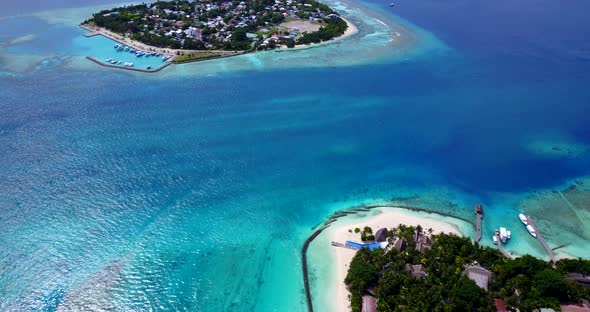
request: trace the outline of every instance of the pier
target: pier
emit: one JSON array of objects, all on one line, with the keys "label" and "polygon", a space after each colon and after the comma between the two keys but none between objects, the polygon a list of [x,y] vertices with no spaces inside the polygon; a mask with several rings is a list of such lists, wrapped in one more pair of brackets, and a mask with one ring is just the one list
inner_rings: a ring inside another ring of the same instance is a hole
[{"label": "pier", "polygon": [[163,65],[157,68],[153,69],[143,69],[128,67],[115,65],[104,63],[97,59],[91,56],[87,56],[86,58],[91,61],[101,66],[105,67],[121,69],[134,71],[138,72],[149,73],[154,73],[159,71],[173,64],[169,61],[167,62]]},{"label": "pier", "polygon": [[527,221],[528,225],[531,225],[535,231],[538,240],[545,249],[549,257],[552,262],[555,262],[555,257],[553,251],[548,245],[541,233],[538,230],[534,222],[530,217],[531,216],[526,216]]},{"label": "pier", "polygon": [[477,221],[476,224],[476,231],[475,242],[479,242],[481,239],[483,213],[483,207],[481,204],[477,204],[474,209]]},{"label": "pier", "polygon": [[91,32],[84,34],[84,37],[91,38],[89,37],[93,37],[99,35],[100,35],[100,33],[92,31],[93,32]]},{"label": "pier", "polygon": [[345,244],[337,242],[332,241],[331,244],[331,245],[335,247],[339,247],[353,250],[358,250],[358,248],[353,248],[352,246]]},{"label": "pier", "polygon": [[500,235],[498,230],[496,230],[494,231],[494,235],[496,238],[496,244],[499,251],[506,257],[510,259],[513,258],[503,249],[502,244],[502,242],[500,238]]}]

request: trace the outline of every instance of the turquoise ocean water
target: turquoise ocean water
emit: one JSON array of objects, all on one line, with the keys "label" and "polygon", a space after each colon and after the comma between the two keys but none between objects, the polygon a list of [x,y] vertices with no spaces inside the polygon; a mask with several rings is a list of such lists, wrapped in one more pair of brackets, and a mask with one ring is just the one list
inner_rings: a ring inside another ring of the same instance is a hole
[{"label": "turquoise ocean water", "polygon": [[[566,3],[524,0],[508,3],[456,0],[445,2],[418,0],[390,7],[388,1],[329,2],[359,28],[355,35],[324,46],[292,51],[267,52],[166,68],[158,74],[148,75],[101,68],[83,58],[113,47],[85,37],[76,25],[97,8],[74,8],[73,0],[44,3],[21,1],[7,5],[0,22],[0,311],[100,310],[275,311],[306,311],[299,255],[303,240],[332,212],[361,204],[409,204],[471,218],[473,204],[480,202],[486,206],[484,243],[489,244],[493,228],[507,225],[514,233],[507,250],[545,257],[539,244],[530,238],[515,216],[523,210],[537,219],[547,239],[559,255],[590,256],[590,218],[588,214],[590,121],[586,112],[590,104],[590,22],[585,15],[589,4],[577,0]],[[312,272],[313,294],[322,299],[325,272],[317,265]],[[105,6],[97,0],[89,5]]]}]

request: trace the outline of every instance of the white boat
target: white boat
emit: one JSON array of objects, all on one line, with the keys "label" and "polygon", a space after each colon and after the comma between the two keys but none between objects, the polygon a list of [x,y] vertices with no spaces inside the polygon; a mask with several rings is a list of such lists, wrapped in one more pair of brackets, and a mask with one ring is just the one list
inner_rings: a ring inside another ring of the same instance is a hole
[{"label": "white boat", "polygon": [[536,238],[537,236],[535,229],[531,226],[533,225],[527,225],[526,228],[530,234],[532,236]]},{"label": "white boat", "polygon": [[498,240],[496,234],[495,236],[494,234],[493,239],[494,244],[497,244]]},{"label": "white boat", "polygon": [[528,225],[528,221],[526,216],[525,215],[521,213],[520,215],[519,213],[519,218],[521,222],[525,225]]},{"label": "white boat", "polygon": [[507,229],[503,227],[500,227],[500,241],[501,239],[502,243],[506,243],[506,242],[510,237],[510,231],[507,231]]}]

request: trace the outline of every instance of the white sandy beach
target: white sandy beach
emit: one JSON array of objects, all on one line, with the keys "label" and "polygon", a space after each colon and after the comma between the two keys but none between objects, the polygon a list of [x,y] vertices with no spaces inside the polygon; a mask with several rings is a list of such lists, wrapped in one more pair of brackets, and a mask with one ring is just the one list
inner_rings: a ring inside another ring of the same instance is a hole
[{"label": "white sandy beach", "polygon": [[293,48],[288,48],[285,46],[278,50],[276,51],[287,50],[295,50],[308,48],[320,46],[333,43],[345,38],[346,38],[355,34],[358,32],[358,28],[352,23],[346,19],[342,17],[341,18],[347,23],[348,27],[347,30],[341,36],[331,39],[331,40],[318,43],[308,44],[307,45],[301,44],[295,45],[295,47]]},{"label": "white sandy beach", "polygon": [[[401,208],[389,207],[375,208],[367,217],[357,218],[351,218],[333,223],[325,232],[331,241],[344,243],[346,240],[350,240],[360,242],[360,233],[354,233],[354,227],[362,228],[369,225],[375,231],[384,227],[390,229],[401,224],[417,226],[415,225],[420,225],[425,229],[432,228],[435,234],[443,232],[446,233],[453,233],[459,235],[466,235],[463,226],[470,226],[462,220],[426,213],[416,212]],[[348,297],[349,293],[344,283],[349,264],[355,254],[354,250],[330,246],[331,254],[333,255],[335,272],[333,276],[337,279],[337,286],[333,288],[334,293],[329,297],[333,301],[331,305],[334,311],[350,311],[350,306]]]}]

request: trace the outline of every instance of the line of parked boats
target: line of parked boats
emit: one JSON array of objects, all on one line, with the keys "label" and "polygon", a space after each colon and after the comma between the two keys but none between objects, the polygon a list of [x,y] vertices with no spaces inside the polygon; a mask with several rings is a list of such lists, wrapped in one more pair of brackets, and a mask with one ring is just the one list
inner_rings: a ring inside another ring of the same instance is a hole
[{"label": "line of parked boats", "polygon": [[528,224],[528,218],[523,214],[519,214],[519,218],[521,222],[525,225],[527,230],[530,234],[532,236],[536,238],[537,236],[536,232],[532,225]]},{"label": "line of parked boats", "polygon": [[106,60],[105,58],[105,62],[115,65],[122,65],[126,67],[133,67],[134,65],[134,63],[130,62],[122,62],[122,61],[111,58],[107,58]]},{"label": "line of parked boats", "polygon": [[115,44],[114,48],[119,51],[123,51],[131,53],[134,53],[136,57],[142,57],[144,56],[149,57],[153,56],[160,57],[164,62],[172,57],[172,55],[162,54],[163,53],[150,52],[144,51],[120,44]]},{"label": "line of parked boats", "polygon": [[[494,230],[493,243],[497,243],[499,236],[499,238],[502,243],[506,243],[509,238],[510,240],[511,236],[511,231],[507,230],[504,226]],[[532,236],[536,238],[537,236],[536,232],[534,228],[531,224],[528,223],[528,217],[521,213],[518,216],[521,222],[525,225],[527,230],[530,234]]]}]

